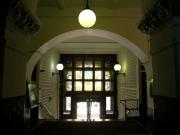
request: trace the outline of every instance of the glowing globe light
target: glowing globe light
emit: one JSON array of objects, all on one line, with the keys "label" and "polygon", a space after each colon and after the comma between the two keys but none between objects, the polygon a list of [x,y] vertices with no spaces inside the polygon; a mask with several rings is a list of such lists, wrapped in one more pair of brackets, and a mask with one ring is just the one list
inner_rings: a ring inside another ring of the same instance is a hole
[{"label": "glowing globe light", "polygon": [[78,18],[80,25],[86,28],[90,28],[91,27],[95,24],[96,20],[96,16],[94,12],[92,10],[88,9],[83,9],[85,10],[81,11]]},{"label": "glowing globe light", "polygon": [[115,72],[116,71],[120,71],[121,69],[121,65],[119,64],[115,64],[114,67]]},{"label": "glowing globe light", "polygon": [[56,69],[59,70],[63,70],[64,68],[63,64],[59,63],[58,65],[57,63]]}]

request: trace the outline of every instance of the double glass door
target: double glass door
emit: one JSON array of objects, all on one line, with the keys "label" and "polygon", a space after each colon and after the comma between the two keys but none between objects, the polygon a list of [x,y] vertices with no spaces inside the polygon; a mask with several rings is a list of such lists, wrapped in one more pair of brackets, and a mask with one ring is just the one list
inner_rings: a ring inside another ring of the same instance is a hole
[{"label": "double glass door", "polygon": [[100,120],[100,102],[92,101],[81,101],[76,103],[76,109],[77,107],[76,112],[77,110],[76,115],[78,120],[93,120],[95,121]]}]

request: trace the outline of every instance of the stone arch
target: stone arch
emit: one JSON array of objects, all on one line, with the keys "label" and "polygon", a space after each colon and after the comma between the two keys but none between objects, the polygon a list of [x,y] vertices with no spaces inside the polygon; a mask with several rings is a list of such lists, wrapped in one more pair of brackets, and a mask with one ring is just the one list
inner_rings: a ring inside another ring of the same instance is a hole
[{"label": "stone arch", "polygon": [[35,65],[42,56],[44,54],[50,49],[55,46],[57,45],[57,44],[69,39],[78,37],[83,36],[95,36],[109,39],[121,44],[121,45],[129,50],[139,58],[142,63],[147,62],[147,57],[144,52],[133,43],[126,38],[122,36],[115,33],[110,32],[105,30],[97,29],[78,29],[80,30],[75,30],[64,33],[59,35],[55,37],[43,44],[40,48],[36,50],[30,58],[28,62],[27,63],[27,69],[26,76],[28,80],[30,80],[33,69]]}]

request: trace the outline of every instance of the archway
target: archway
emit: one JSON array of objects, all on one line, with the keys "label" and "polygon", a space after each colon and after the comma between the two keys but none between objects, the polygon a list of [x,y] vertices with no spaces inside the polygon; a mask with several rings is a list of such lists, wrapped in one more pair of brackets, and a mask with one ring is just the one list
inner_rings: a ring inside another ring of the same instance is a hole
[{"label": "archway", "polygon": [[99,29],[81,29],[79,30],[75,30],[61,34],[57,36],[45,43],[37,50],[36,50],[27,63],[27,70],[26,74],[27,80],[31,80],[31,76],[33,69],[35,65],[41,57],[44,54],[50,49],[55,46],[57,45],[57,44],[69,39],[82,36],[95,36],[109,39],[121,44],[121,45],[129,50],[139,58],[142,63],[146,62],[148,60],[146,54],[145,56],[144,52],[133,43],[127,39],[126,38],[114,33],[107,31]]}]

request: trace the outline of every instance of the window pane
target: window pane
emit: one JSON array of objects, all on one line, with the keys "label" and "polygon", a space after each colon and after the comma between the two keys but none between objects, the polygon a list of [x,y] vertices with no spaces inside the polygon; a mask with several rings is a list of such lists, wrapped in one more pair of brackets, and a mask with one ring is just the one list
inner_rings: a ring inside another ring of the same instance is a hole
[{"label": "window pane", "polygon": [[114,107],[113,97],[106,97],[106,114],[113,114],[114,109],[113,105]]},{"label": "window pane", "polygon": [[63,100],[63,104],[64,102],[63,107],[63,114],[69,115],[70,113],[71,115],[71,97],[69,95],[68,97],[64,97]]},{"label": "window pane", "polygon": [[95,91],[102,91],[102,82],[100,81],[96,81],[95,84]]},{"label": "window pane", "polygon": [[105,91],[111,91],[111,86],[112,88],[111,83],[110,81],[106,81],[105,84]]},{"label": "window pane", "polygon": [[96,60],[95,63],[95,68],[101,68],[101,61],[100,60]]},{"label": "window pane", "polygon": [[93,67],[93,63],[92,60],[86,60],[85,63],[84,67],[87,68],[92,68]]},{"label": "window pane", "polygon": [[95,79],[102,79],[102,71],[95,71]]},{"label": "window pane", "polygon": [[106,110],[111,110],[111,97],[106,97]]},{"label": "window pane", "polygon": [[82,91],[82,82],[80,81],[75,81],[75,88],[74,86],[75,91]]},{"label": "window pane", "polygon": [[82,71],[75,71],[75,79],[82,79]]},{"label": "window pane", "polygon": [[93,79],[93,71],[85,71],[84,74],[85,75],[84,79]]},{"label": "window pane", "polygon": [[63,62],[64,66],[64,67],[69,68],[73,67],[72,66],[72,59],[70,58],[66,58],[64,64]]},{"label": "window pane", "polygon": [[105,67],[107,68],[111,68],[112,69],[114,65],[114,63],[113,59],[106,59],[105,62]]},{"label": "window pane", "polygon": [[71,109],[71,97],[66,97],[66,111],[70,111]]},{"label": "window pane", "polygon": [[82,59],[77,59],[75,62],[75,67],[78,68],[82,68]]},{"label": "window pane", "polygon": [[93,89],[93,82],[91,81],[85,81],[84,84],[84,90],[87,91],[92,91]]},{"label": "window pane", "polygon": [[111,75],[110,71],[105,71],[105,79],[111,79]]},{"label": "window pane", "polygon": [[72,82],[70,81],[66,81],[66,91],[72,91]]},{"label": "window pane", "polygon": [[65,77],[66,75],[66,79],[72,79],[72,71],[67,71]]}]

